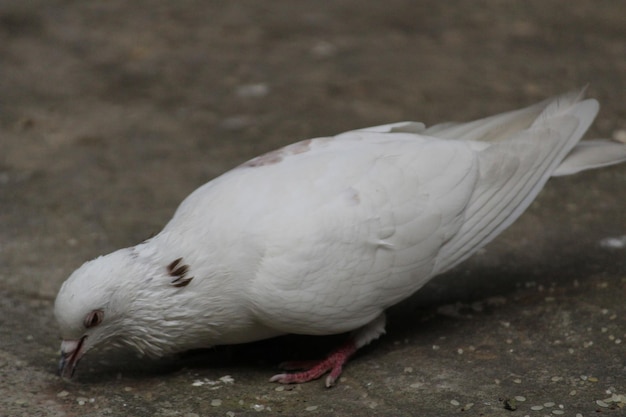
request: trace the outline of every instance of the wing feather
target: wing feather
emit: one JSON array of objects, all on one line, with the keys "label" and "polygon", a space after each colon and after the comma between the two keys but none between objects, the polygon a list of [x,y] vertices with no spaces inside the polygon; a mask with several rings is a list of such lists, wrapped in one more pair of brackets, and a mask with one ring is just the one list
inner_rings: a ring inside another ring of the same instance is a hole
[{"label": "wing feather", "polygon": [[480,178],[473,196],[467,207],[463,224],[457,235],[444,246],[438,256],[436,272],[440,273],[458,264],[494,238],[520,216],[532,202],[569,152],[574,148],[597,114],[599,104],[594,100],[579,101],[581,95],[569,94],[559,97],[550,103],[529,128],[509,138],[493,144],[479,153],[479,166]]}]

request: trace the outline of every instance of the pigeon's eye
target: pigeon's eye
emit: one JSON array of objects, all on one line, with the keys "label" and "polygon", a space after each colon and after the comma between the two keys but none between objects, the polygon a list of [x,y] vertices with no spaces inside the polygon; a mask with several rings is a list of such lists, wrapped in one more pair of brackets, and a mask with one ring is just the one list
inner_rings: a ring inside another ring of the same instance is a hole
[{"label": "pigeon's eye", "polygon": [[84,322],[84,326],[87,328],[91,328],[96,326],[99,325],[102,321],[104,317],[104,312],[100,310],[93,310],[86,316]]}]

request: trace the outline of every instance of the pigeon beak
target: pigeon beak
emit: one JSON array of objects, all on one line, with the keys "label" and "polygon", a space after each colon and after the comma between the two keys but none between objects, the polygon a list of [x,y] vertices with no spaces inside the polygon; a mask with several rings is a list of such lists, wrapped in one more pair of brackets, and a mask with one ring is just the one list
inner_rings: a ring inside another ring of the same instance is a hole
[{"label": "pigeon beak", "polygon": [[77,340],[63,340],[61,344],[61,358],[59,364],[59,375],[63,378],[71,378],[78,363],[84,353],[83,345],[86,338],[86,336],[84,336]]}]

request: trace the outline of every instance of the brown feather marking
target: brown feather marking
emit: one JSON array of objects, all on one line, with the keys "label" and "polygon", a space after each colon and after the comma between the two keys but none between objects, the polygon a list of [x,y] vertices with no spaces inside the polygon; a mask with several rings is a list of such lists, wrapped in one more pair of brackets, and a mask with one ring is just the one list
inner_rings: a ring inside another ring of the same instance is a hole
[{"label": "brown feather marking", "polygon": [[178,278],[171,283],[173,286],[178,288],[182,287],[187,286],[194,277],[191,277],[187,278]]},{"label": "brown feather marking", "polygon": [[181,258],[179,258],[170,263],[167,267],[168,272],[172,273],[172,272],[178,265],[182,260],[182,256]]},{"label": "brown feather marking", "polygon": [[186,277],[186,275],[189,271],[190,268],[189,265],[182,264],[183,258],[181,257],[171,262],[167,267],[168,272],[171,277],[175,278],[169,283],[178,288],[183,287],[189,284],[193,277]]},{"label": "brown feather marking", "polygon": [[178,277],[182,277],[188,272],[189,268],[189,266],[187,265],[183,265],[172,271],[170,271],[170,275]]}]

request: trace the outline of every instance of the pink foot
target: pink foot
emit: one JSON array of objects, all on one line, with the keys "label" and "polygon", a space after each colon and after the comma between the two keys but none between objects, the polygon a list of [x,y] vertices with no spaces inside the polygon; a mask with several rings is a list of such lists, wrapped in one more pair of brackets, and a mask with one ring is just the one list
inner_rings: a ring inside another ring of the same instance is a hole
[{"label": "pink foot", "polygon": [[325,383],[326,387],[332,387],[341,374],[343,367],[348,360],[356,351],[357,347],[354,341],[351,340],[329,354],[325,359],[318,361],[302,361],[286,362],[280,366],[287,369],[299,369],[308,368],[303,372],[278,374],[270,378],[270,382],[278,382],[283,384],[300,383],[311,381],[319,378],[326,373],[330,371],[330,373],[327,377]]}]

